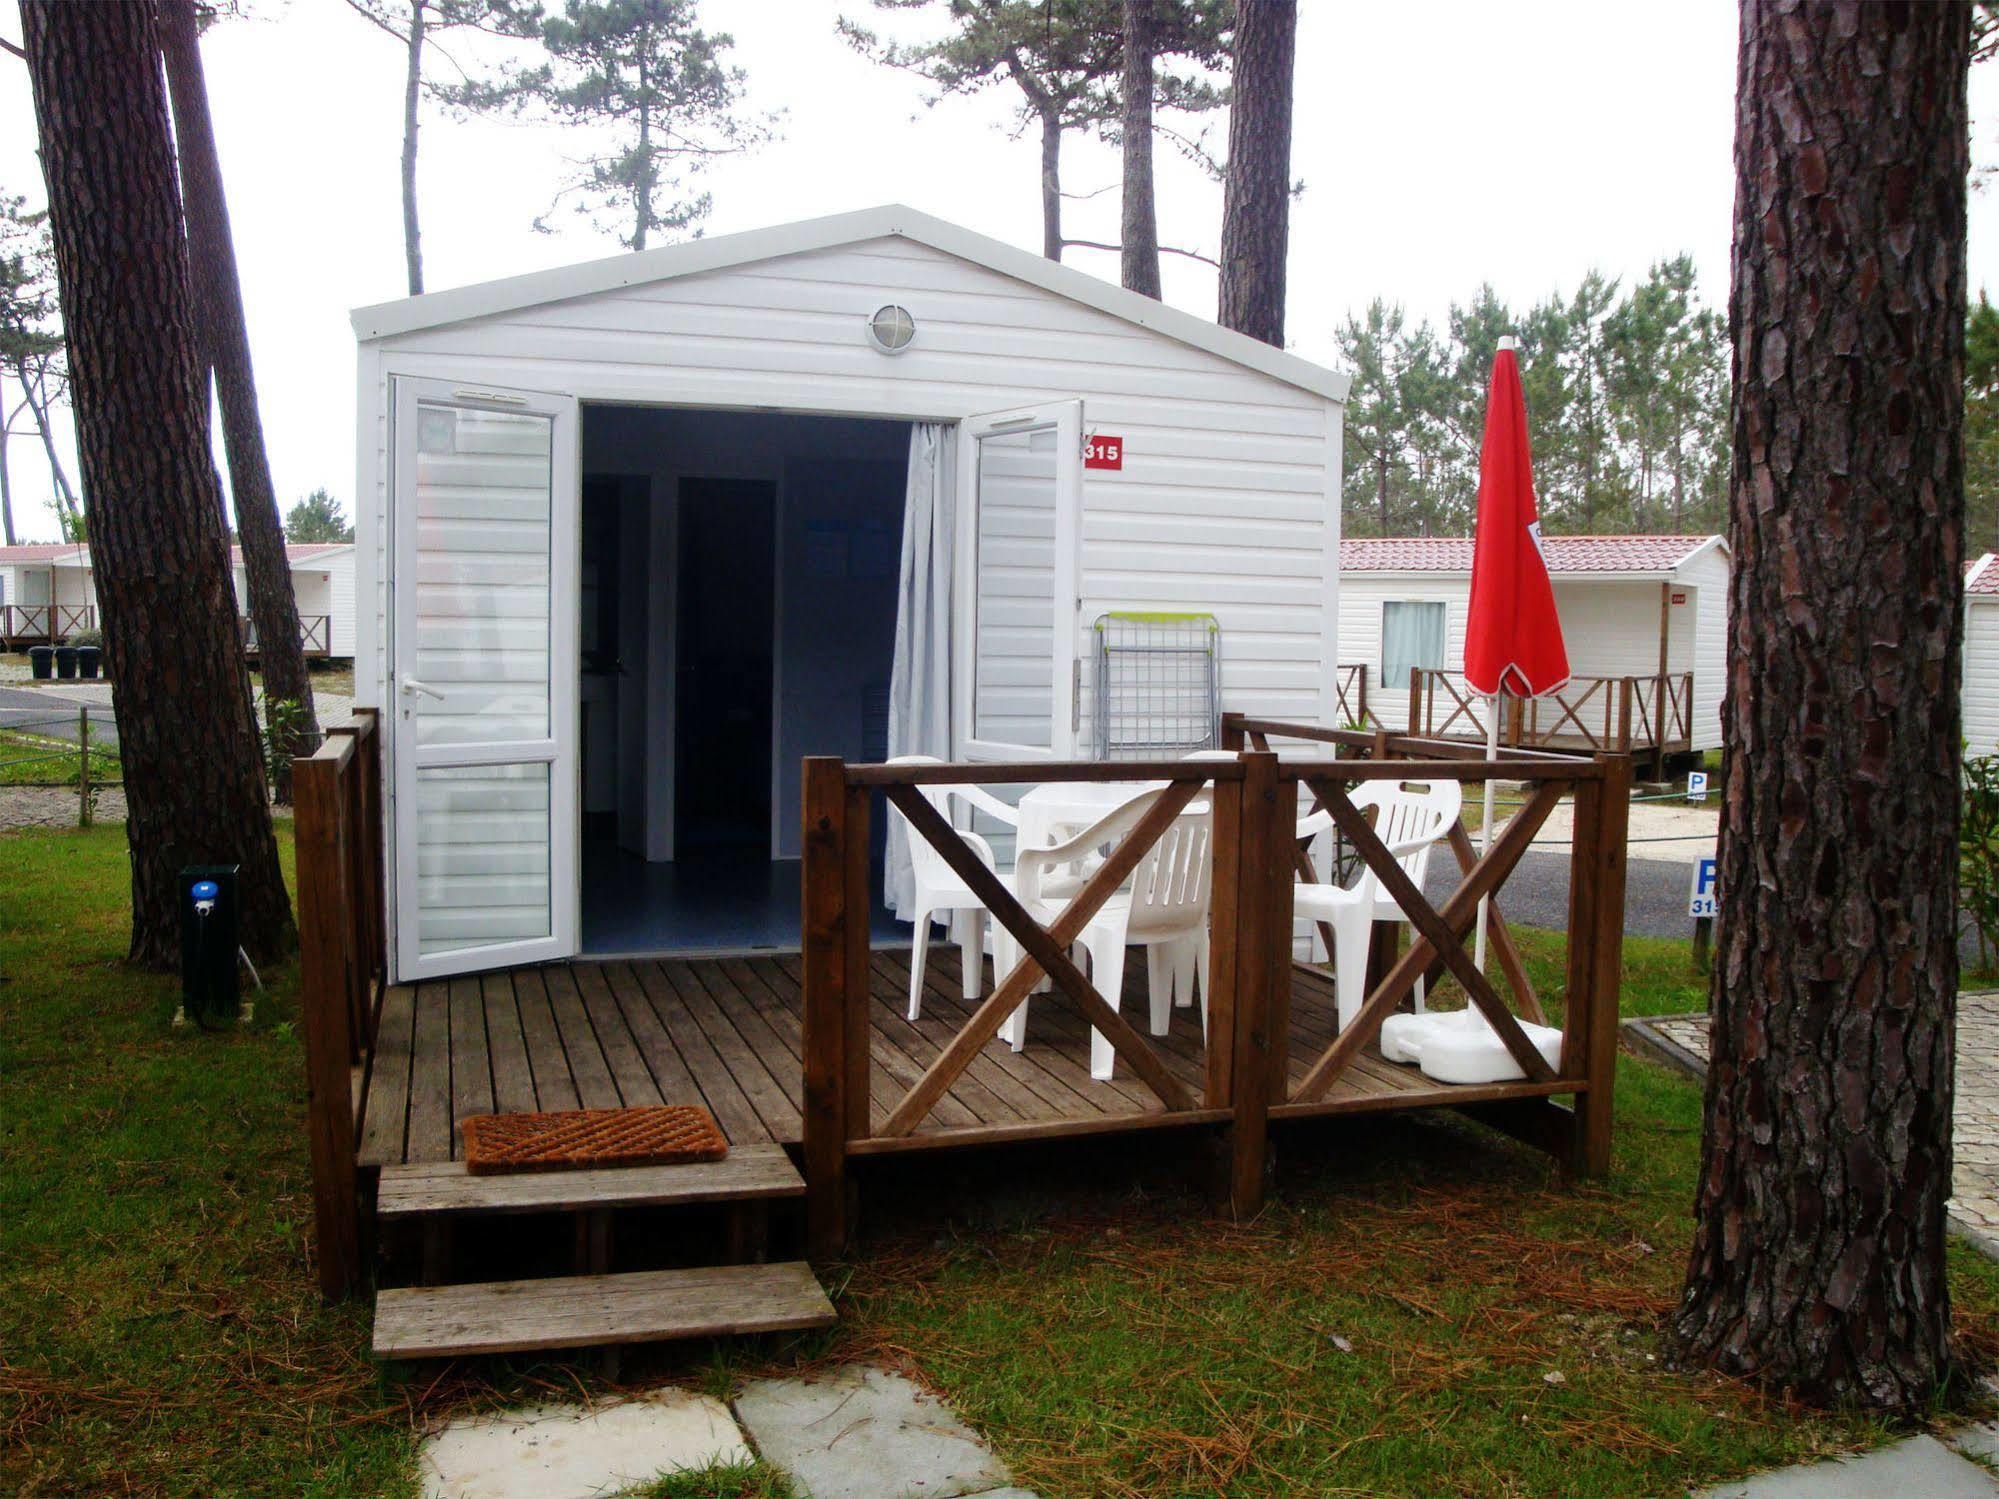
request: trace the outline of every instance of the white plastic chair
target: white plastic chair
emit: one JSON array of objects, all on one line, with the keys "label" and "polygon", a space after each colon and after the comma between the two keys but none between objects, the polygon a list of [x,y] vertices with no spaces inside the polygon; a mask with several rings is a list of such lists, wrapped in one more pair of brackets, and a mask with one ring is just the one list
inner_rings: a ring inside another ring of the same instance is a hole
[{"label": "white plastic chair", "polygon": [[[1364,865],[1359,879],[1351,887],[1299,882],[1294,889],[1294,908],[1297,916],[1333,927],[1337,1014],[1340,1028],[1345,1029],[1364,1002],[1369,939],[1374,922],[1406,922],[1407,915],[1384,887],[1372,868]],[[1458,819],[1462,808],[1462,787],[1457,781],[1439,781],[1420,788],[1370,781],[1350,798],[1358,810],[1376,809],[1375,832],[1419,891],[1424,888],[1430,851]],[[1302,840],[1332,828],[1331,814],[1322,810],[1298,821],[1295,835]],[[1416,1010],[1424,1009],[1424,992],[1420,977],[1414,991]]]},{"label": "white plastic chair", "polygon": [[[1092,981],[1114,1013],[1119,1009],[1127,945],[1138,943],[1147,947],[1151,1033],[1164,1036],[1170,1026],[1172,951],[1189,940],[1205,943],[1212,870],[1212,802],[1202,799],[1191,803],[1140,858],[1126,885],[1107,900],[1080,934],[1078,943],[1088,954]],[[1120,842],[1164,794],[1155,790],[1135,797],[1072,838],[1047,849],[1018,851],[1015,884],[1027,912],[1044,925],[1055,919],[1073,893],[1067,868],[1102,846]],[[1091,1028],[1091,1077],[1108,1081],[1114,1072],[1115,1052],[1107,1038]],[[1028,1001],[1023,1001],[1001,1027],[1001,1036],[1018,1052],[1025,1046]],[[1006,970],[1018,959],[1017,946],[1010,938],[995,937],[996,966]]]},{"label": "white plastic chair", "polygon": [[[939,913],[950,913],[965,925],[957,933],[960,940],[964,998],[975,1001],[982,989],[987,910],[983,902],[892,803],[890,810],[906,831],[911,854],[915,913],[908,1020],[919,1019],[931,924]],[[975,785],[937,785],[918,787],[920,794],[950,823],[954,800],[1012,827],[1017,827],[1018,811]],[[1012,872],[998,869],[990,843],[976,832],[960,828],[959,836],[1003,884],[1012,884]],[[906,755],[888,760],[889,765],[933,765],[945,763],[933,756]]]}]

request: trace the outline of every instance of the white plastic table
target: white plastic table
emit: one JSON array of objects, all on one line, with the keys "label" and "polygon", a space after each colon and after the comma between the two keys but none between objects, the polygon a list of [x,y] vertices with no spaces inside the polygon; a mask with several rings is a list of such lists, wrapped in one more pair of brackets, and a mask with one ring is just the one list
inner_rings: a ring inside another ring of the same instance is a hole
[{"label": "white plastic table", "polygon": [[1166,781],[1049,782],[1029,790],[1019,799],[1018,847],[1029,849],[1048,848],[1081,831],[1134,798],[1167,787]]}]

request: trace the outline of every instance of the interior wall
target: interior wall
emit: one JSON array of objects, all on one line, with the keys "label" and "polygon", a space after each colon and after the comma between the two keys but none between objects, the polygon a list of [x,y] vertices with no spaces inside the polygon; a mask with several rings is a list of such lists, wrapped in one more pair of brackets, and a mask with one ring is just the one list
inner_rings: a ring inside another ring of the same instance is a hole
[{"label": "interior wall", "polygon": [[862,695],[876,674],[887,688],[909,423],[773,413],[721,412],[585,404],[582,419],[582,470],[644,477],[650,496],[629,547],[647,562],[636,596],[644,601],[646,665],[623,685],[642,705],[644,772],[625,781],[644,830],[643,855],[652,862],[674,859],[674,802],[676,537],[680,482],[683,478],[765,481],[777,484],[778,556],[775,789],[772,849],[777,858],[799,856],[797,760],[804,753],[862,754]]}]

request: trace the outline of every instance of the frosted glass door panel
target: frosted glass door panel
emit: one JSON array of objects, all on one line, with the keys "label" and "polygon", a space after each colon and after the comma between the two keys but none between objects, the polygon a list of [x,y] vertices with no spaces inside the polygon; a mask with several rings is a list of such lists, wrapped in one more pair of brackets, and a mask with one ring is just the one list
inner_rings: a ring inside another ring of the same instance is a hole
[{"label": "frosted glass door panel", "polygon": [[1062,685],[1055,680],[1055,599],[1058,546],[1058,433],[1051,427],[999,433],[979,438],[977,462],[978,501],[975,570],[975,641],[972,732],[975,739],[1046,749],[1054,746],[1056,705]]},{"label": "frosted glass door panel", "polygon": [[537,764],[419,768],[416,774],[418,826],[415,866],[419,952],[425,956],[496,943],[552,937],[550,765]]},{"label": "frosted glass door panel", "polygon": [[416,739],[420,745],[499,743],[548,738],[551,718],[552,417],[419,403],[415,482],[414,628],[402,669],[426,685],[415,708]]}]

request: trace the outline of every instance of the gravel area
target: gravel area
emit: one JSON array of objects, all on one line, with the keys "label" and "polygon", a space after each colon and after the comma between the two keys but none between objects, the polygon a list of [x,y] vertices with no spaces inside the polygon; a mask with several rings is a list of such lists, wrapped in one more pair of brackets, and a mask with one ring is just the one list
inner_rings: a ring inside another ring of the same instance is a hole
[{"label": "gravel area", "polygon": [[[17,786],[0,788],[0,832],[37,828],[75,828],[78,824],[78,792],[73,788],[55,787]],[[126,801],[122,789],[106,788],[96,792],[94,819],[102,823],[123,822],[126,817]]]},{"label": "gravel area", "polygon": [[[1949,1206],[1953,1219],[1979,1247],[1999,1258],[1999,992],[1964,993],[1959,999],[1953,1124],[1954,1194]],[[1708,1016],[1696,1014],[1624,1022],[1626,1032],[1635,1033],[1644,1054],[1668,1061],[1698,1075],[1704,1073],[1709,1053]],[[1645,1044],[1648,1032],[1669,1044],[1663,1048]]]}]

